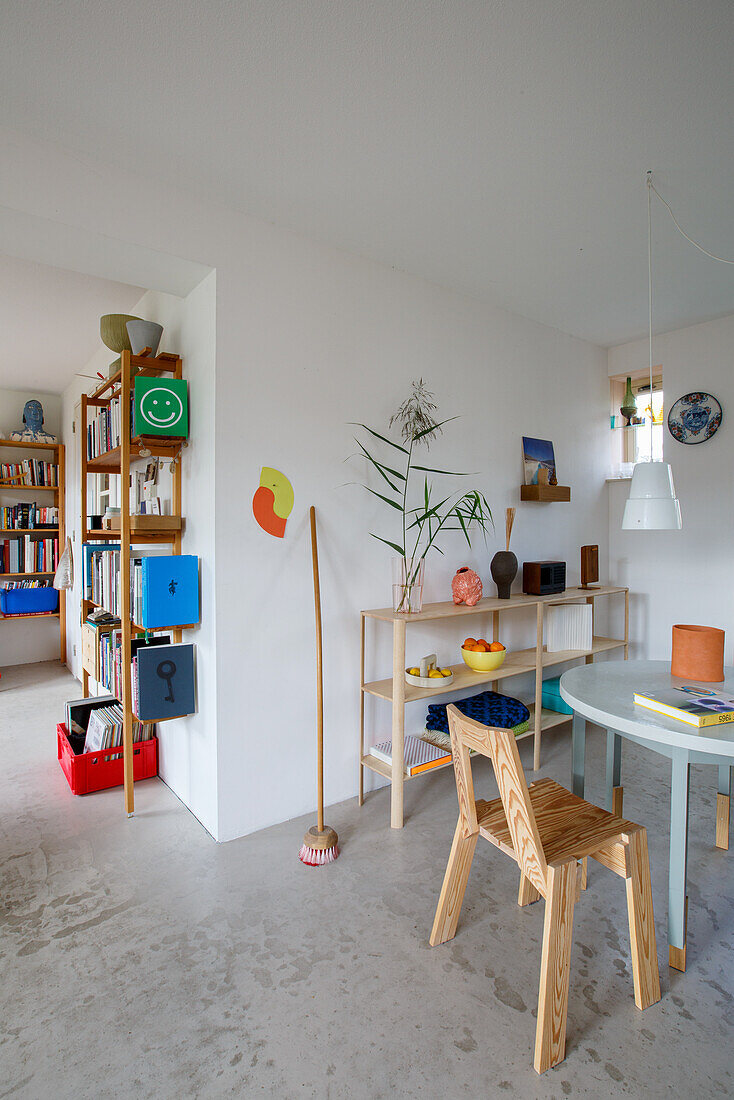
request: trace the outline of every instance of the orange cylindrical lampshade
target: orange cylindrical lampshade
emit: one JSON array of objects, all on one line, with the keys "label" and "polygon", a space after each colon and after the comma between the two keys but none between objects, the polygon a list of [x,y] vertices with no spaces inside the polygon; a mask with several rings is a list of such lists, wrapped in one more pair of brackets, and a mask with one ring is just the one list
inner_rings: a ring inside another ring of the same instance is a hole
[{"label": "orange cylindrical lampshade", "polygon": [[724,644],[725,632],[719,628],[678,624],[672,627],[672,649],[671,674],[676,677],[702,682],[720,682],[724,680]]}]

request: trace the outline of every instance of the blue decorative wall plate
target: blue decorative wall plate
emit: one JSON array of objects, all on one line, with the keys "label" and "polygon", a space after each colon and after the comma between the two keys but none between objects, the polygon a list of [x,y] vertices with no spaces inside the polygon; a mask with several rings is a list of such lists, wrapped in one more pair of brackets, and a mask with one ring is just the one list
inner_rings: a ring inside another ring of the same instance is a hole
[{"label": "blue decorative wall plate", "polygon": [[697,444],[708,440],[715,434],[722,421],[722,409],[718,400],[710,394],[700,391],[695,391],[680,397],[673,405],[668,415],[668,429],[676,440],[687,445]]}]

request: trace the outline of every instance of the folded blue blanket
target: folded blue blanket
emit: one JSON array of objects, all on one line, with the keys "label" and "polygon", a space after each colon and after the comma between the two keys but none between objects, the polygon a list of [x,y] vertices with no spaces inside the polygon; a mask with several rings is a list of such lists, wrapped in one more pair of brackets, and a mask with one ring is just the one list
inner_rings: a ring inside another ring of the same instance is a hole
[{"label": "folded blue blanket", "polygon": [[[455,701],[454,705],[466,716],[492,727],[511,729],[529,721],[530,714],[528,708],[519,700],[490,691],[486,691],[471,697]],[[448,732],[447,704],[429,705],[426,723],[427,729]]]}]

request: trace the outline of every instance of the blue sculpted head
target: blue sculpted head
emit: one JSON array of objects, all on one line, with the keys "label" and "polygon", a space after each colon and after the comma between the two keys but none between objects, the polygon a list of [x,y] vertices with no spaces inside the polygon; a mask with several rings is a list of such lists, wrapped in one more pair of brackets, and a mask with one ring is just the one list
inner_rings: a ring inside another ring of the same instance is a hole
[{"label": "blue sculpted head", "polygon": [[41,403],[36,399],[31,399],[26,402],[24,406],[23,417],[23,422],[29,430],[35,433],[40,432],[43,426],[44,420],[43,409]]}]

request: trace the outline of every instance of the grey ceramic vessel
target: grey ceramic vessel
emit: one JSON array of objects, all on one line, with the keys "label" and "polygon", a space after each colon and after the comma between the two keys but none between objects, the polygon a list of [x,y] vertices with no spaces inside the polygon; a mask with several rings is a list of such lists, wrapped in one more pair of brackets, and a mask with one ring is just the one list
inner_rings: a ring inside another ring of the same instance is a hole
[{"label": "grey ceramic vessel", "polygon": [[163,326],[155,322],[137,319],[128,321],[126,326],[132,353],[138,356],[145,347],[151,347],[151,357],[156,356],[163,331]]}]

